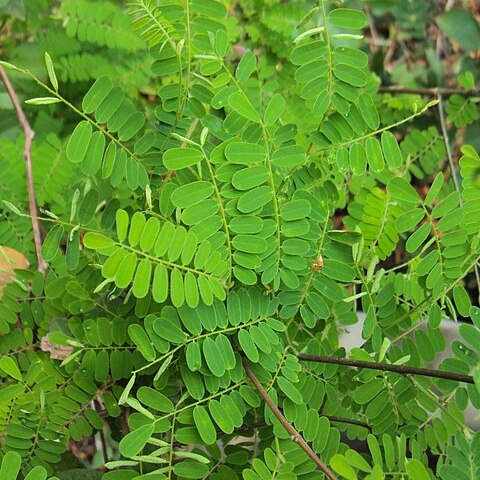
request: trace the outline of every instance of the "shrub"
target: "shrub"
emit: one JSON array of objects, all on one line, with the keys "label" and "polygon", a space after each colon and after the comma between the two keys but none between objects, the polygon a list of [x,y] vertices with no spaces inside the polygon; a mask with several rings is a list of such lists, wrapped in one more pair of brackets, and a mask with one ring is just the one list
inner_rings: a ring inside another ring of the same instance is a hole
[{"label": "shrub", "polygon": [[[390,108],[362,48],[362,30],[369,24],[363,11],[322,2],[309,11],[300,1],[278,6],[266,13],[261,2],[241,2],[244,12],[229,16],[223,3],[213,0],[174,1],[159,7],[154,1],[136,0],[128,8],[133,28],[115,3],[63,2],[58,14],[65,29],[45,35],[63,35],[75,45],[45,56],[46,75],[3,61],[0,65],[36,96],[24,102],[46,110],[37,114],[34,129],[42,131],[31,147],[36,197],[25,195],[20,142],[2,139],[6,167],[0,176],[5,195],[0,243],[22,251],[38,269],[9,271],[0,309],[1,352],[0,428],[3,439],[1,479],[44,479],[53,473],[68,444],[106,429],[118,444],[119,454],[107,459],[104,480],[186,478],[236,479],[285,479],[479,478],[479,437],[466,424],[463,412],[469,403],[480,408],[480,310],[471,300],[480,250],[479,156],[472,146],[463,146],[459,178],[444,173],[445,143],[436,126],[435,101],[409,96]],[[446,317],[468,319],[451,347],[452,353],[435,371],[430,365],[447,347],[439,324]],[[446,110],[457,127],[477,116],[475,104],[458,93]],[[345,352],[338,334],[358,322],[357,310],[365,312],[361,347]],[[96,78],[80,101],[75,95],[74,65],[96,65],[80,81]],[[286,23],[261,23],[256,14],[277,14]],[[128,79],[134,61],[152,64]],[[46,235],[40,246],[38,234],[31,240],[38,222]],[[464,76],[462,88],[474,88],[473,77]],[[39,217],[27,209],[36,200],[41,208]],[[411,128],[419,117],[429,128]],[[246,17],[248,35],[240,34]]]}]

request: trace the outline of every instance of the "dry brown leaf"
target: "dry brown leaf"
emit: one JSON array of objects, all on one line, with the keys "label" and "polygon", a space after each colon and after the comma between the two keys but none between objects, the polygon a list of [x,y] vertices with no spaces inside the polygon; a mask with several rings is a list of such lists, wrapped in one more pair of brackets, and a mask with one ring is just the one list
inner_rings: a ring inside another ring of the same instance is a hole
[{"label": "dry brown leaf", "polygon": [[2,298],[4,285],[12,282],[15,275],[14,269],[18,269],[26,270],[29,268],[29,264],[25,256],[20,252],[10,247],[0,246],[0,299]]},{"label": "dry brown leaf", "polygon": [[73,347],[69,346],[61,345],[50,342],[49,335],[47,335],[41,338],[40,346],[41,350],[45,352],[49,352],[52,359],[63,360],[69,357],[69,356],[73,351]]}]

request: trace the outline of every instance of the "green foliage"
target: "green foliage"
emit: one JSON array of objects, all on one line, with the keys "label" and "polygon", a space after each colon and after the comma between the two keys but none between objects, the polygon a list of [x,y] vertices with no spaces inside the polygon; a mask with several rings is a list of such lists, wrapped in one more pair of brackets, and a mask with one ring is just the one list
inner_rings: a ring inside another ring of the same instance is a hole
[{"label": "green foliage", "polygon": [[[216,479],[321,479],[324,475],[267,405],[244,371],[247,363],[285,418],[337,476],[348,480],[393,478],[424,479],[478,478],[478,437],[464,421],[467,405],[480,409],[480,317],[474,272],[480,258],[480,159],[474,146],[462,147],[458,188],[446,171],[445,140],[439,132],[434,101],[380,94],[361,40],[368,23],[367,15],[350,4],[266,1],[229,4],[215,0],[157,1],[137,0],[124,9],[117,2],[65,1],[51,10],[52,29],[39,17],[31,47],[41,51],[43,67],[24,69],[21,55],[1,64],[20,87],[23,103],[37,133],[31,152],[42,235],[41,256],[49,264],[44,276],[37,268],[23,158],[23,137],[9,127],[0,144],[1,244],[19,250],[29,258],[32,268],[0,279],[0,434],[1,480],[75,478],[55,469],[69,444],[106,430],[114,446],[103,480],[211,478]],[[475,383],[345,366],[345,358],[427,369],[447,347],[440,323],[447,317],[464,321],[439,369],[474,377]],[[477,120],[476,99],[452,95],[447,104],[449,127],[465,127]],[[359,347],[347,353],[340,343],[341,332],[359,322],[359,311],[365,314]],[[405,14],[421,18],[425,8],[410,1]],[[475,88],[474,76],[467,73],[458,79],[463,90]],[[328,362],[304,361],[299,353],[328,357]],[[411,35],[416,38],[422,29],[413,21]]]}]

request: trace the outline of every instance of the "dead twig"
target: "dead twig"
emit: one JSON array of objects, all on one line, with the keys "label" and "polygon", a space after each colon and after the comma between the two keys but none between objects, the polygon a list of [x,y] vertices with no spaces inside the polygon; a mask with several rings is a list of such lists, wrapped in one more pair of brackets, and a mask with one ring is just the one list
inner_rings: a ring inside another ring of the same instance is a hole
[{"label": "dead twig", "polygon": [[37,214],[37,206],[34,186],[31,153],[32,144],[35,134],[28,121],[25,115],[15,91],[4,69],[0,65],[0,76],[12,103],[20,126],[25,136],[24,150],[23,152],[25,163],[30,216],[32,225],[38,270],[45,274],[48,265],[41,256],[41,249],[42,243],[40,226]]},{"label": "dead twig", "polygon": [[287,420],[279,409],[275,404],[248,365],[245,359],[242,359],[244,370],[261,396],[277,418],[290,435],[292,440],[298,444],[307,454],[324,474],[331,480],[338,480],[336,476],[318,456],[300,434]]}]

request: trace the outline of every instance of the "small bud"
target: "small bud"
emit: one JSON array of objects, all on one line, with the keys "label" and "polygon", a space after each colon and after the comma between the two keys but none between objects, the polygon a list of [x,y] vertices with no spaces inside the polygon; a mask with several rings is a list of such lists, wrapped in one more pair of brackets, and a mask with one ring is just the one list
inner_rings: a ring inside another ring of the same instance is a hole
[{"label": "small bud", "polygon": [[319,255],[315,262],[311,265],[310,269],[316,272],[320,272],[323,268],[324,267],[323,258],[321,255]]}]

